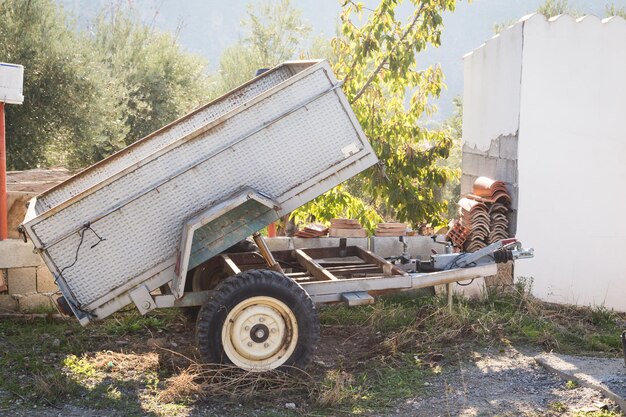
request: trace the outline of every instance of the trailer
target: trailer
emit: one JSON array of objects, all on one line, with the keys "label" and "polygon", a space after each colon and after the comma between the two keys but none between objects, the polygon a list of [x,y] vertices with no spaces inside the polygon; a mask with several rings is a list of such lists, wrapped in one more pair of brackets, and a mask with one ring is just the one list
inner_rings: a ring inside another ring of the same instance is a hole
[{"label": "trailer", "polygon": [[[496,262],[533,255],[514,241],[502,241],[474,254],[444,254],[416,264],[419,268],[411,273],[362,248],[346,246],[345,241],[337,248],[305,249],[271,253],[258,231],[291,211],[378,162],[327,61],[320,60],[285,62],[91,167],[31,200],[22,228],[52,272],[63,296],[58,304],[85,325],[94,320],[100,320],[131,304],[143,315],[157,308],[200,306],[196,334],[199,351],[206,361],[227,362],[252,371],[288,366],[304,366],[319,340],[319,325],[315,304],[342,302],[353,305],[373,302],[372,295],[388,291],[399,291],[494,275]],[[223,253],[251,235],[257,243],[252,252]]]}]

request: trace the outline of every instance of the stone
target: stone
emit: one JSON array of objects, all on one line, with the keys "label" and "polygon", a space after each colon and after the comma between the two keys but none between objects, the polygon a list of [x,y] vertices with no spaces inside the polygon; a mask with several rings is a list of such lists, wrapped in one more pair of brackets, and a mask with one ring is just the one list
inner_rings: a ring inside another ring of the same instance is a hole
[{"label": "stone", "polygon": [[148,338],[146,342],[147,346],[151,348],[157,348],[164,347],[166,344],[166,340],[163,338]]},{"label": "stone", "polygon": [[60,340],[57,338],[55,338],[52,343],[53,347],[59,347],[61,344]]},{"label": "stone", "polygon": [[34,245],[30,242],[26,243],[21,240],[13,239],[9,239],[0,241],[0,269],[3,268],[9,269],[10,268],[36,267],[42,264],[42,258],[37,254],[33,253]]},{"label": "stone", "polygon": [[125,340],[119,340],[115,342],[117,346],[122,347],[127,346],[129,343],[129,341]]},{"label": "stone", "polygon": [[23,294],[34,293],[37,291],[36,272],[36,268],[32,267],[26,268],[16,268],[8,269],[8,288],[9,294]]},{"label": "stone", "polygon": [[47,296],[43,294],[30,294],[28,295],[23,295],[18,297],[18,301],[19,311],[25,313],[39,313],[45,311],[50,311],[54,309],[53,301]]},{"label": "stone", "polygon": [[0,294],[0,312],[13,312],[17,311],[18,307],[18,305],[17,301],[12,295],[4,294]]},{"label": "stone", "polygon": [[8,218],[8,239],[22,239],[17,229],[19,225],[23,223],[26,213],[28,204],[31,199],[39,193],[33,192],[29,192],[9,191],[7,196]]},{"label": "stone", "polygon": [[292,410],[296,409],[296,404],[292,402],[288,402],[290,403],[286,403],[285,406],[286,409],[290,409]]},{"label": "stone", "polygon": [[52,293],[58,291],[58,287],[55,282],[53,274],[49,270],[46,265],[40,265],[36,271],[37,289],[36,289],[38,293]]}]

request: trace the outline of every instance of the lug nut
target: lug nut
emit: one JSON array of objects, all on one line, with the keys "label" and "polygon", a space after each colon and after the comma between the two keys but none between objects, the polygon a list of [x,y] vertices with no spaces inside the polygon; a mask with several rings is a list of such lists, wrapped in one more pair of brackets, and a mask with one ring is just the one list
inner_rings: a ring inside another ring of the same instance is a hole
[{"label": "lug nut", "polygon": [[245,331],[249,331],[250,329],[250,327],[249,326],[245,326],[244,329]]},{"label": "lug nut", "polygon": [[264,343],[264,347],[267,348],[269,345],[269,343]]},{"label": "lug nut", "polygon": [[248,342],[247,344],[250,348],[251,346],[252,348],[253,344],[252,342]]},{"label": "lug nut", "polygon": [[264,322],[265,320],[265,318],[264,317],[260,317],[259,320],[259,322]]},{"label": "lug nut", "polygon": [[276,333],[277,329],[276,328],[272,328],[271,331],[271,333]]}]

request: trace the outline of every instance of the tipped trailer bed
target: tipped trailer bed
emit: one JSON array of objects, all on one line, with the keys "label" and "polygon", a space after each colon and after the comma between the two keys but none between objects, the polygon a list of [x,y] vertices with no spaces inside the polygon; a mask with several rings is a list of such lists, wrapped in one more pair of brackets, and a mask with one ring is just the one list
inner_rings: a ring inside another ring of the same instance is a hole
[{"label": "tipped trailer bed", "polygon": [[[83,324],[102,319],[132,303],[143,315],[156,308],[202,306],[198,315],[197,340],[201,355],[208,361],[230,362],[244,369],[256,370],[305,364],[320,335],[314,303],[345,302],[352,305],[372,302],[371,295],[385,291],[410,289],[492,275],[495,271],[494,253],[505,253],[503,260],[527,255],[518,244],[513,249],[507,241],[489,249],[479,262],[457,263],[447,255],[426,262],[434,273],[408,273],[363,248],[347,247],[270,252],[257,231],[378,162],[327,61],[319,60],[285,62],[83,171],[32,200],[21,230],[32,242],[53,274],[63,295],[59,304]],[[253,234],[259,251],[227,255],[222,253]]]}]

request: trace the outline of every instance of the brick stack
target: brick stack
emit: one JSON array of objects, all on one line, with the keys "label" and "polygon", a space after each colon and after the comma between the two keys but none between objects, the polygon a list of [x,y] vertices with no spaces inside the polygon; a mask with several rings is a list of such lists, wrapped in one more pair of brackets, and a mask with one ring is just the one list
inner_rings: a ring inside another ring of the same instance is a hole
[{"label": "brick stack", "polygon": [[[465,195],[459,202],[459,211],[460,217],[459,226],[454,225],[448,235],[448,239],[459,246],[463,245],[464,251],[473,252],[499,240],[509,237],[508,229],[509,223],[508,216],[511,199],[504,182],[495,180],[485,177],[480,177],[474,182],[472,193]],[[462,233],[468,230],[470,233]]]},{"label": "brick stack", "polygon": [[367,237],[367,233],[365,229],[362,228],[358,220],[354,219],[334,218],[336,219],[331,219],[331,226],[329,230],[329,236],[331,237],[350,238],[348,237],[354,238]]},{"label": "brick stack", "polygon": [[406,224],[402,223],[379,223],[375,231],[375,236],[384,237],[392,237],[405,236],[406,234],[407,228]]},{"label": "brick stack", "polygon": [[297,231],[295,234],[296,237],[307,238],[322,237],[328,235],[328,228],[321,224],[315,223],[307,226],[302,230]]}]

